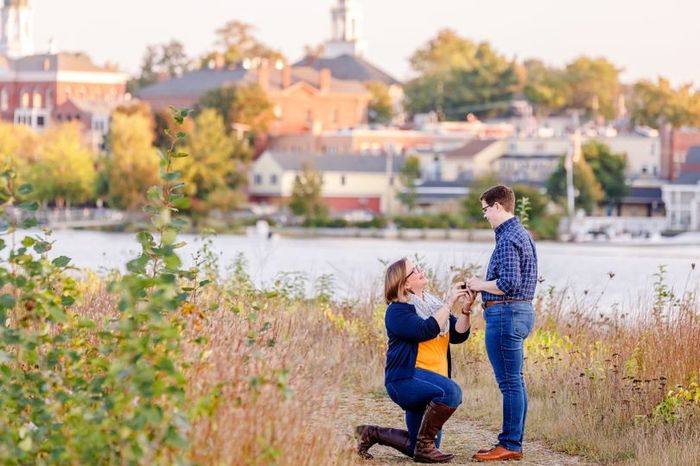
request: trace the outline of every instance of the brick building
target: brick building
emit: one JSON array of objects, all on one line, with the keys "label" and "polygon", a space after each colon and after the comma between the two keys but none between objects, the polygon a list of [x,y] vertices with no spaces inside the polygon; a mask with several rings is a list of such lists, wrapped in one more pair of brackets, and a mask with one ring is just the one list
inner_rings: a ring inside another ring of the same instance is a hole
[{"label": "brick building", "polygon": [[192,108],[207,91],[227,86],[237,86],[257,83],[266,93],[273,106],[274,119],[269,128],[270,135],[311,132],[357,126],[365,123],[368,103],[371,97],[368,91],[361,82],[335,79],[328,69],[316,70],[309,67],[293,67],[286,65],[275,66],[262,62],[259,66],[249,69],[240,66],[233,69],[202,69],[189,72],[177,77],[146,87],[138,92],[138,97],[149,103],[156,112],[172,105]]},{"label": "brick building", "polygon": [[[125,99],[128,75],[110,67],[96,66],[86,54],[49,51],[47,53],[33,54],[32,19],[32,9],[28,0],[5,0],[0,15],[0,85],[0,118],[19,124],[27,125],[38,131],[45,129],[54,121],[54,111],[73,99],[101,106],[108,106]],[[85,118],[79,114],[75,113],[76,121]]]}]

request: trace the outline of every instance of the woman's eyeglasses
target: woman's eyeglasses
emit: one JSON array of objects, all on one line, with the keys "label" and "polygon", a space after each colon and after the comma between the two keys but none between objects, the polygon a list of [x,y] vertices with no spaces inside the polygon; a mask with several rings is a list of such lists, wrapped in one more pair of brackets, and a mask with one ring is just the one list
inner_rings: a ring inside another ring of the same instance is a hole
[{"label": "woman's eyeglasses", "polygon": [[407,280],[415,273],[419,272],[420,270],[421,269],[417,266],[415,266],[407,275],[405,278],[405,280]]}]

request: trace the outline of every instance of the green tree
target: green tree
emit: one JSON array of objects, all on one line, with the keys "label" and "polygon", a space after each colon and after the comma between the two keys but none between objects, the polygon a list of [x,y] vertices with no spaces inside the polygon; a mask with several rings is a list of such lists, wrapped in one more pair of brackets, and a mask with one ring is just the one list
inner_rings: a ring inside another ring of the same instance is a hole
[{"label": "green tree", "polygon": [[203,56],[202,61],[202,67],[207,67],[212,60],[217,60],[217,57],[221,57],[225,66],[236,64],[246,59],[250,59],[254,60],[265,59],[270,61],[283,60],[284,56],[279,52],[267,46],[258,40],[254,35],[255,28],[253,25],[236,20],[232,20],[227,22],[221,27],[216,30],[216,48]]},{"label": "green tree", "polygon": [[420,162],[417,156],[408,156],[405,160],[403,165],[399,171],[399,178],[404,191],[400,194],[399,198],[402,204],[406,207],[409,212],[415,207],[417,197],[416,194],[415,183],[420,177]]},{"label": "green tree", "polygon": [[75,124],[64,124],[50,129],[42,136],[41,147],[36,162],[31,168],[31,181],[34,186],[37,199],[44,203],[53,202],[60,207],[66,205],[79,204],[94,199],[96,182],[95,157],[88,147],[83,144],[79,126]]},{"label": "green tree", "polygon": [[213,209],[234,210],[244,199],[245,171],[251,151],[226,133],[223,118],[213,109],[206,109],[196,117],[194,127],[186,140],[184,150],[189,153],[190,157],[179,159],[173,166],[182,172],[182,177],[186,184],[184,191],[191,200],[191,211],[196,214],[205,214]]},{"label": "green tree", "polygon": [[491,114],[499,108],[508,108],[511,99],[519,84],[518,73],[515,64],[496,52],[487,42],[475,43],[461,37],[451,30],[443,30],[423,47],[417,50],[411,57],[411,64],[418,76],[407,84],[405,88],[408,110],[414,113],[421,112],[436,111],[441,119],[463,119],[468,113]]},{"label": "green tree", "polygon": [[482,227],[488,227],[488,224],[484,218],[481,208],[481,203],[480,198],[482,193],[492,186],[499,184],[498,180],[494,174],[488,174],[474,180],[468,188],[468,193],[462,201],[462,211],[468,221]]},{"label": "green tree", "polygon": [[171,78],[181,75],[190,69],[191,64],[191,60],[185,52],[184,44],[177,40],[171,40],[170,42],[159,44],[148,45],[142,58],[139,77],[129,83],[129,92],[135,92],[139,89],[157,83],[163,77]]},{"label": "green tree", "polygon": [[617,100],[620,93],[619,74],[620,70],[604,58],[593,59],[585,56],[578,58],[567,65],[564,71],[564,77],[568,90],[567,94],[568,98],[567,106],[571,108],[585,109],[590,116],[602,115],[607,118],[613,118],[616,113]]},{"label": "green tree", "polygon": [[155,149],[152,145],[153,137],[150,120],[139,113],[129,115],[114,112],[108,137],[110,157],[107,165],[108,193],[110,206],[132,210],[140,208],[147,202],[144,194],[148,188],[158,182],[158,157]]},{"label": "green tree", "polygon": [[528,212],[529,218],[533,221],[537,219],[542,218],[546,215],[546,210],[549,200],[547,196],[538,189],[534,187],[526,185],[514,185],[512,188],[515,194],[516,200],[526,198],[528,199]]},{"label": "green tree", "polygon": [[[593,211],[594,207],[604,199],[604,193],[602,187],[595,177],[590,165],[586,162],[585,158],[581,158],[578,162],[574,163],[574,186],[576,191],[575,202],[576,207],[584,209],[589,214]],[[566,174],[564,162],[564,156],[561,161],[546,183],[547,194],[555,201],[561,203],[566,201]]]},{"label": "green tree", "polygon": [[252,136],[264,133],[273,118],[272,105],[265,91],[257,84],[237,86],[227,86],[208,91],[201,97],[198,104],[199,108],[214,108],[223,116],[228,132],[234,123],[242,124],[248,126]]},{"label": "green tree", "polygon": [[536,113],[541,116],[545,116],[550,113],[558,111],[564,108],[568,98],[567,94],[568,90],[562,70],[546,66],[542,61],[534,59],[524,61],[524,67],[526,71],[526,78],[523,93],[528,100],[532,103],[535,108]]},{"label": "green tree", "polygon": [[646,125],[658,129],[662,123],[666,122],[676,129],[685,126],[695,127],[700,126],[700,95],[695,90],[692,84],[686,84],[674,89],[666,78],[659,77],[657,83],[645,80],[639,81],[633,85],[633,98],[631,104],[631,119],[637,124]]},{"label": "green tree", "polygon": [[628,187],[625,180],[625,171],[627,164],[626,155],[621,153],[613,153],[608,146],[598,141],[593,140],[586,143],[582,146],[582,153],[585,160],[589,164],[594,175],[603,190],[604,194],[603,202],[608,205],[613,205],[623,198],[628,192]]},{"label": "green tree", "polygon": [[370,123],[375,123],[386,124],[390,123],[393,116],[393,103],[387,86],[385,83],[378,81],[371,81],[366,84],[367,89],[369,90],[372,96],[368,105],[368,119]]},{"label": "green tree", "polygon": [[291,211],[296,215],[302,216],[307,220],[323,218],[327,215],[327,208],[322,198],[322,176],[309,162],[304,162],[300,171],[295,178],[291,197],[289,205]]}]

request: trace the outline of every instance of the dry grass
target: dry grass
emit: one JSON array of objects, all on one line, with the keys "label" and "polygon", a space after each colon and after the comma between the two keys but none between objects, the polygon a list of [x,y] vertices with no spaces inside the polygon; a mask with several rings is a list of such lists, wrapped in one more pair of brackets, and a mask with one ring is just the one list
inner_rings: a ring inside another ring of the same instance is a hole
[{"label": "dry grass", "polygon": [[[349,399],[383,397],[383,373],[385,346],[382,305],[371,295],[362,302],[332,303],[325,300],[305,300],[282,293],[264,292],[230,283],[211,290],[200,299],[200,310],[191,316],[186,348],[188,391],[196,417],[193,425],[191,459],[201,465],[356,465],[349,437],[353,421],[344,419]],[[576,309],[566,309],[557,293],[544,294],[537,303],[538,323],[527,345],[526,375],[530,398],[527,438],[543,440],[549,447],[605,464],[678,465],[696,464],[700,455],[700,391],[692,391],[700,366],[700,325],[697,302],[692,294],[683,300],[671,298],[651,304],[634,319],[602,317]],[[453,348],[455,377],[463,388],[464,401],[455,419],[471,419],[497,430],[500,422],[500,397],[483,348],[483,319],[474,317],[473,334],[467,343]],[[94,284],[86,288],[82,312],[94,314],[114,307],[104,289]],[[202,344],[192,343],[199,336],[205,338]]]}]

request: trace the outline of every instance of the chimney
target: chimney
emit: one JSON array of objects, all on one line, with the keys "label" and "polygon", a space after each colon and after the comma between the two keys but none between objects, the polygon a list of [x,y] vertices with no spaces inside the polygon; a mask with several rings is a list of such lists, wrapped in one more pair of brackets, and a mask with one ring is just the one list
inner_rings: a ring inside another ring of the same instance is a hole
[{"label": "chimney", "polygon": [[291,86],[291,68],[288,63],[285,63],[282,72],[282,88],[285,89]]},{"label": "chimney", "polygon": [[330,90],[331,80],[331,72],[329,68],[324,68],[320,70],[319,79],[319,87],[321,92],[327,92]]},{"label": "chimney", "polygon": [[270,73],[267,61],[263,61],[260,65],[257,70],[258,83],[261,88],[266,91],[269,89]]}]

